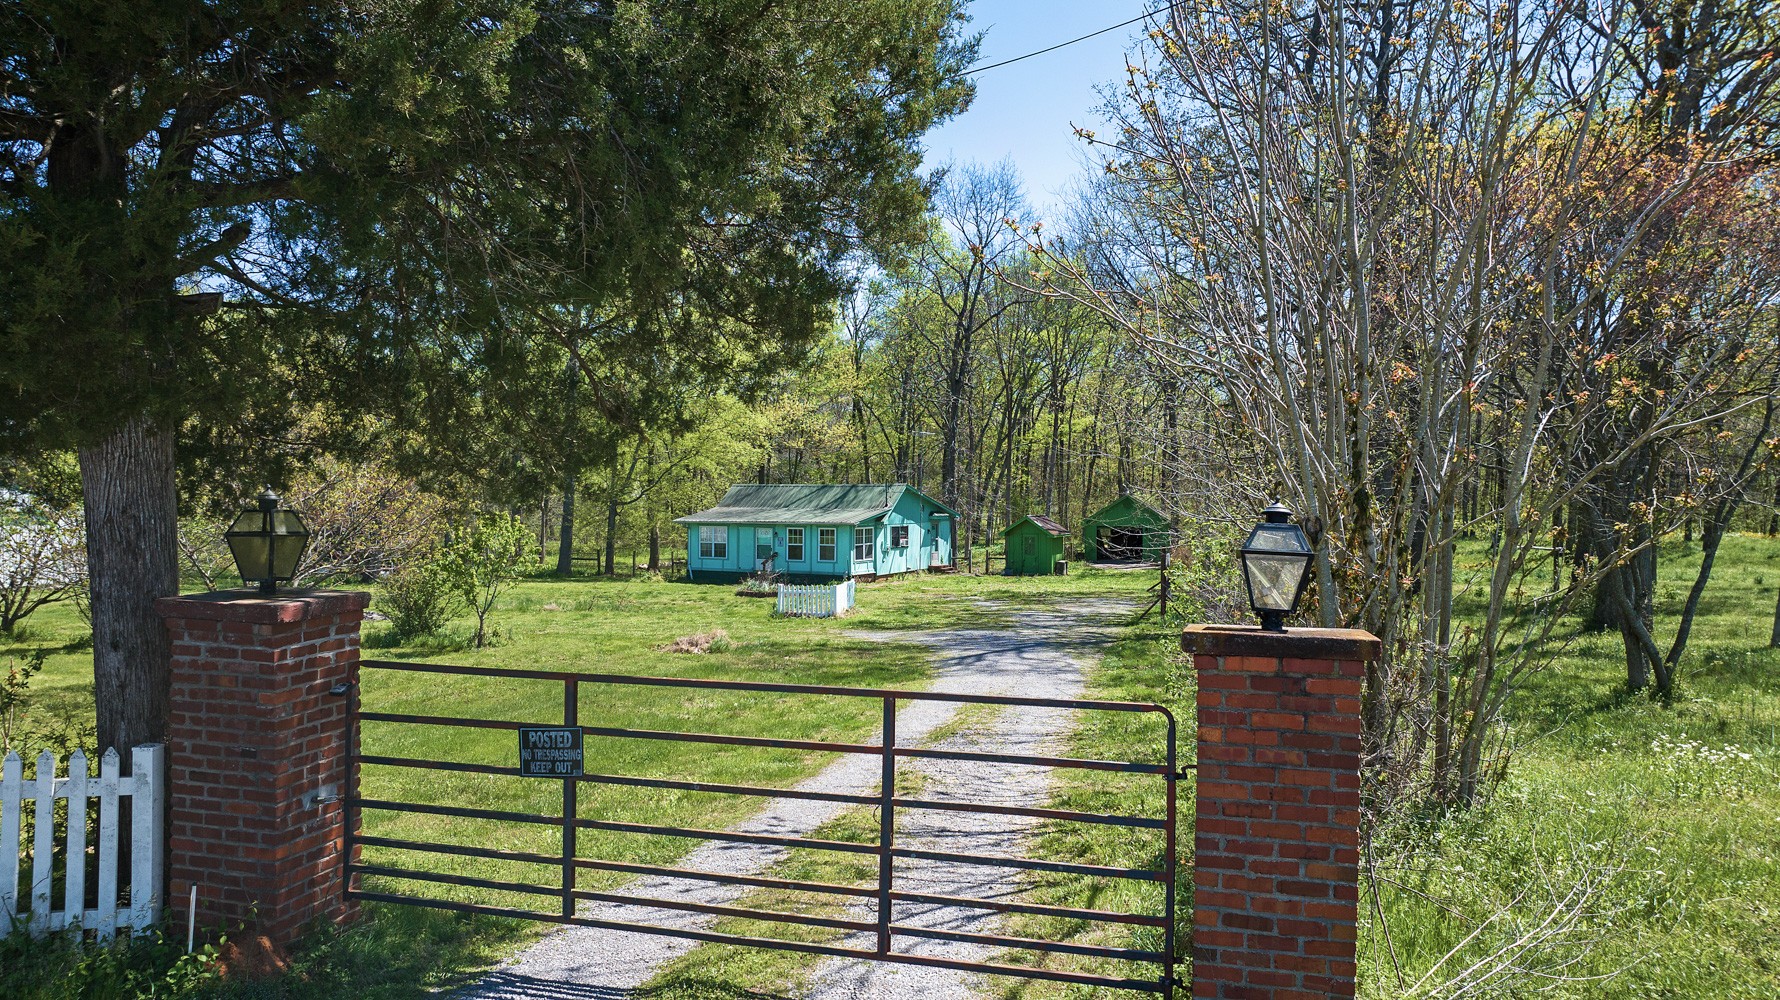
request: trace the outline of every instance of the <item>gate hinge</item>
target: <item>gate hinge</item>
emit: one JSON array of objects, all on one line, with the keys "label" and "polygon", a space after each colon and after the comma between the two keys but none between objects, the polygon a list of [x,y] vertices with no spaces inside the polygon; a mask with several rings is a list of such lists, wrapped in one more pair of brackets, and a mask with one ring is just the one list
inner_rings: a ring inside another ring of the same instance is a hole
[{"label": "gate hinge", "polygon": [[351,692],[353,685],[351,682],[340,682],[331,686],[328,692],[330,695],[338,697],[345,696]]}]

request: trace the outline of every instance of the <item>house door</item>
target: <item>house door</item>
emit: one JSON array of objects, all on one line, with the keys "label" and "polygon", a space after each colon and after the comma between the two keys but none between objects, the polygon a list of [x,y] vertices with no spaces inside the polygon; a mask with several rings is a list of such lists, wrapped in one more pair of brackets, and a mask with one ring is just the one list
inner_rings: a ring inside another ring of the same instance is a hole
[{"label": "house door", "polygon": [[951,523],[949,519],[935,517],[930,519],[929,537],[933,540],[929,567],[940,567],[952,564]]},{"label": "house door", "polygon": [[776,568],[775,529],[762,527],[756,529],[756,569],[760,572],[770,572]]}]

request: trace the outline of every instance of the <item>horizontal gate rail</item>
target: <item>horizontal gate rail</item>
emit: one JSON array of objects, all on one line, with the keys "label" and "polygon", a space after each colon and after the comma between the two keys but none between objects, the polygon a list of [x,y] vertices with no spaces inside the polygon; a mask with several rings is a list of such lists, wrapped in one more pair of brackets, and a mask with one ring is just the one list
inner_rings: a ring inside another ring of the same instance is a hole
[{"label": "horizontal gate rail", "polygon": [[[565,779],[583,783],[779,798],[795,797],[818,801],[873,805],[880,803],[880,797],[873,795],[790,790],[778,788],[601,774],[584,774]],[[518,767],[371,755],[361,755],[356,759],[362,764],[367,764],[503,776],[520,776]],[[1161,821],[1145,821],[1134,826],[1154,822],[1159,829]]]},{"label": "horizontal gate rail", "polygon": [[619,686],[651,686],[865,698],[894,698],[901,701],[928,701],[1144,713],[1171,714],[1162,706],[1150,703],[1089,700],[1073,700],[997,695],[988,695],[748,681],[555,671],[534,669],[482,667],[390,661],[364,660],[359,666],[366,669],[563,682],[573,680],[588,684],[609,684]]},{"label": "horizontal gate rail", "polygon": [[1131,913],[993,900],[977,897],[968,897],[926,893],[915,893],[897,890],[891,893],[891,898],[896,901],[981,909],[999,912],[1028,914],[1080,920],[1114,922],[1163,928],[1168,923],[1165,917]]},{"label": "horizontal gate rail", "polygon": [[[783,890],[869,898],[877,895],[876,889],[827,883],[792,880],[595,859],[576,858],[575,864],[578,869],[604,871]],[[388,849],[452,855],[511,862],[555,865],[560,863],[560,856],[461,845],[401,840],[390,838],[360,835],[354,839],[357,844]],[[550,892],[556,895],[560,890],[552,888]]]},{"label": "horizontal gate rail", "polygon": [[[581,901],[618,903],[646,908],[667,909],[837,929],[869,931],[877,929],[874,922],[815,916],[718,904],[710,904],[587,890],[574,890],[574,898]],[[480,877],[414,870],[354,862],[348,871],[388,878],[456,885],[557,898],[561,893],[557,888]]]},{"label": "horizontal gate rail", "polygon": [[872,844],[691,828],[684,828],[616,821],[575,818],[571,823],[566,817],[474,808],[398,802],[360,798],[356,804],[363,809],[546,825],[562,828],[589,829],[785,847],[802,847],[846,853],[877,854],[879,849]]},{"label": "horizontal gate rail", "polygon": [[[511,731],[538,726],[568,728],[584,738],[642,740],[861,755],[881,760],[881,781],[875,795],[592,772],[560,777],[563,809],[555,814],[366,798],[349,787],[348,805],[356,819],[366,810],[552,827],[561,830],[561,853],[541,853],[359,834],[351,823],[350,845],[418,855],[445,855],[542,866],[561,872],[534,883],[416,869],[401,863],[367,863],[348,850],[348,875],[379,879],[374,890],[349,877],[347,893],[354,898],[847,958],[856,958],[1163,994],[1181,984],[1174,975],[1175,821],[1176,784],[1187,772],[1176,763],[1176,721],[1166,709],[1154,704],[776,683],[363,661],[360,668],[554,683],[563,685],[563,717],[540,722],[365,711],[354,701],[351,722]],[[883,711],[882,740],[874,744],[585,725],[578,720],[579,688],[583,684],[878,699]],[[900,703],[921,701],[1088,711],[1161,714],[1167,728],[1165,763],[932,749],[897,745],[896,708]],[[576,790],[583,784],[827,802],[878,807],[878,836],[868,843],[588,818],[579,815]],[[1166,804],[1162,818],[895,795],[898,759],[957,761],[1154,776],[1165,782]],[[1152,869],[917,849],[894,843],[896,810],[965,812],[1159,831],[1164,839],[1161,867]],[[875,885],[844,885],[579,857],[575,833],[586,830],[868,855],[877,861]],[[899,890],[893,874],[897,859],[1067,874],[1161,885],[1164,912],[1159,915]],[[1159,929],[1161,950],[918,927],[893,921],[892,907],[899,902]],[[580,888],[576,874],[596,871],[875,901],[875,919],[810,915],[721,903]],[[590,902],[807,926],[873,935],[875,948],[790,940],[600,918],[581,909]],[[963,942],[1030,953],[1072,955],[1161,966],[1159,977],[1142,978],[919,955],[891,949],[897,938]],[[355,764],[503,777],[523,777],[520,767],[484,762],[431,760],[397,755],[355,754]],[[430,883],[545,898],[552,904],[537,910],[428,896],[422,888]]]},{"label": "horizontal gate rail", "polygon": [[890,853],[897,858],[935,861],[947,863],[976,864],[1014,868],[1033,871],[1043,871],[1130,880],[1160,882],[1164,880],[1164,872],[1148,869],[1132,869],[1075,863],[1058,862],[993,855],[981,855],[896,848]]},{"label": "horizontal gate rail", "polygon": [[910,799],[895,797],[892,802],[895,808],[905,808],[1021,816],[1135,828],[1166,829],[1166,822],[1160,819],[1091,813],[1035,807],[1004,806],[941,800]]},{"label": "horizontal gate rail", "polygon": [[1162,956],[1159,952],[1135,949],[1124,949],[1105,946],[1075,944],[1037,939],[956,931],[907,925],[895,924],[891,929],[898,935],[990,945],[1007,948],[1101,957],[1142,962],[1159,962]]},{"label": "horizontal gate rail", "polygon": [[875,951],[830,945],[576,916],[565,916],[473,903],[434,899],[360,889],[351,891],[356,899],[421,906],[450,911],[535,920],[609,930],[665,936],[711,943],[764,948],[834,957],[886,961],[903,964],[977,972],[1046,981],[1098,986],[1161,994],[1167,989],[1160,980],[1110,977],[1092,974],[987,962],[975,962],[904,953],[886,955]]}]

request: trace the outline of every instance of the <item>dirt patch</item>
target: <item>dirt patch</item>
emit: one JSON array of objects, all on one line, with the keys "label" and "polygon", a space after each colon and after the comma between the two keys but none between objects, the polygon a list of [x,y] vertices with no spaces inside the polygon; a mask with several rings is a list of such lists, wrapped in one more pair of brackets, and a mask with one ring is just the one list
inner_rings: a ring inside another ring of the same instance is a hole
[{"label": "dirt patch", "polygon": [[733,648],[734,644],[725,630],[718,629],[708,632],[703,632],[678,638],[669,643],[655,647],[658,652],[702,654],[714,652],[723,652]]}]

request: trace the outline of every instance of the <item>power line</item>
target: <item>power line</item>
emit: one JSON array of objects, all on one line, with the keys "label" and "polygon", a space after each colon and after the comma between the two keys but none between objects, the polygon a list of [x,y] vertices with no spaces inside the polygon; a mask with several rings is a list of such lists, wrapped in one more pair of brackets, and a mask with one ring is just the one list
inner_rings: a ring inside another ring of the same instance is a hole
[{"label": "power line", "polygon": [[1054,51],[1146,20],[1156,15],[1170,10],[1175,4],[1170,3],[1161,7],[1148,11],[1137,17],[1049,47],[987,65],[973,67],[965,71],[966,76],[1005,66]]}]

